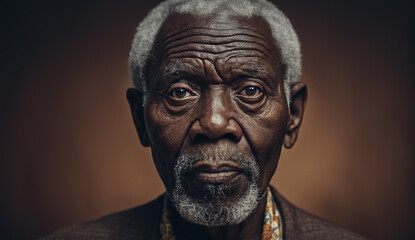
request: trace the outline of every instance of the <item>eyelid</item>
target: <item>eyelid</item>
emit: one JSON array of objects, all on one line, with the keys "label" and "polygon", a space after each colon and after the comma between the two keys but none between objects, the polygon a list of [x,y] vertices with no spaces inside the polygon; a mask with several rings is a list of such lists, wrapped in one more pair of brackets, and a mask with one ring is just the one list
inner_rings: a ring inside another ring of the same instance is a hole
[{"label": "eyelid", "polygon": [[167,89],[167,95],[173,91],[174,89],[179,88],[183,88],[187,90],[192,96],[196,95],[195,91],[193,89],[190,84],[189,84],[185,82],[181,81],[179,82],[175,82],[170,85]]},{"label": "eyelid", "polygon": [[[169,92],[168,96],[172,98],[179,99],[185,99],[191,96],[192,96],[191,92],[184,88],[174,88]],[[176,91],[179,89],[184,89],[185,92],[184,96],[180,97],[178,96],[174,96],[178,94],[177,93]]]},{"label": "eyelid", "polygon": [[[250,79],[252,80],[246,80],[239,82],[239,83],[235,92],[237,98],[239,103],[245,108],[250,109],[254,106],[262,106],[266,98],[267,94],[267,89],[266,91],[263,83],[262,85],[260,80],[254,80]],[[253,95],[248,95],[243,91],[246,91],[247,87],[252,87],[256,88],[256,93]]]},{"label": "eyelid", "polygon": [[[245,99],[250,101],[254,101],[255,99],[259,99],[264,97],[265,93],[263,89],[257,86],[252,85],[248,85],[244,87],[236,94],[242,99]],[[257,92],[256,91],[255,95],[248,95],[243,91],[246,91],[247,87],[255,87]]]},{"label": "eyelid", "polygon": [[260,81],[250,80],[246,81],[243,81],[238,84],[237,91],[239,93],[245,89],[245,88],[250,86],[257,87],[260,91],[265,92],[267,92],[266,86],[263,86],[266,84],[261,84]]},{"label": "eyelid", "polygon": [[[183,81],[179,82],[176,82],[170,85],[166,90],[164,99],[165,99],[167,106],[171,109],[173,109],[169,107],[180,107],[178,108],[183,107],[187,105],[191,102],[198,98],[199,94],[199,92],[192,87],[187,81]],[[186,90],[187,91],[186,96],[182,97],[177,97],[173,95],[173,91],[178,88],[182,88]],[[173,112],[177,110],[176,108],[176,110],[172,110]]]}]

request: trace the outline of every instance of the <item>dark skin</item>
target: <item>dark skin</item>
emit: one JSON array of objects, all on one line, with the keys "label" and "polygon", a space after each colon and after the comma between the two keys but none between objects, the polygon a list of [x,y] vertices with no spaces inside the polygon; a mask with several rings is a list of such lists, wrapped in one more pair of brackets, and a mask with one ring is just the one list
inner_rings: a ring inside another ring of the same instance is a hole
[{"label": "dark skin", "polygon": [[278,47],[265,20],[259,17],[243,18],[230,17],[222,12],[208,17],[203,17],[186,14],[174,14],[168,17],[157,35],[154,51],[157,60],[151,67],[153,74],[147,84],[146,104],[143,108],[143,93],[135,89],[128,89],[127,96],[140,140],[143,146],[151,146],[153,158],[159,174],[168,192],[173,189],[175,182],[173,171],[175,160],[179,154],[199,152],[201,148],[212,157],[214,161],[202,161],[202,169],[186,178],[186,190],[191,196],[199,200],[204,195],[198,191],[201,184],[214,182],[226,185],[226,200],[217,204],[228,205],[242,196],[247,186],[247,176],[243,173],[227,167],[230,163],[228,159],[221,159],[214,150],[219,148],[234,153],[241,153],[255,156],[259,167],[259,178],[257,182],[261,196],[258,206],[247,219],[238,224],[210,228],[190,223],[184,219],[172,208],[172,222],[177,239],[260,239],[261,237],[266,200],[263,196],[276,169],[282,145],[291,149],[297,138],[307,97],[306,85],[302,82],[298,82],[291,86],[292,100],[289,110],[284,91],[282,79],[284,72]]}]

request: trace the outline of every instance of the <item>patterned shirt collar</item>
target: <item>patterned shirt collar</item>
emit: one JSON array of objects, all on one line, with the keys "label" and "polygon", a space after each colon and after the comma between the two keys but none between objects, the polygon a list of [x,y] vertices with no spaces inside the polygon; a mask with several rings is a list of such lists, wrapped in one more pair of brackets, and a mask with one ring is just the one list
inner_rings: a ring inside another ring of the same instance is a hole
[{"label": "patterned shirt collar", "polygon": [[[264,219],[262,236],[262,240],[282,240],[282,223],[281,216],[278,210],[276,202],[273,196],[269,187],[268,186],[267,190],[267,198],[265,210],[265,215]],[[167,206],[167,195],[165,195],[163,211],[160,227],[161,239],[164,240],[175,240],[175,236],[172,225],[170,219],[170,212]]]}]

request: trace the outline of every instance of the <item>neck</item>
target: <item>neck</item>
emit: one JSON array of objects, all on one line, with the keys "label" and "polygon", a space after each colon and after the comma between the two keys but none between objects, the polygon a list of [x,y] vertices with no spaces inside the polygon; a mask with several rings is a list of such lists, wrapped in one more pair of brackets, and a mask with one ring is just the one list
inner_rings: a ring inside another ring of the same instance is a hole
[{"label": "neck", "polygon": [[264,217],[265,208],[266,204],[266,193],[259,201],[257,208],[245,220],[238,224],[234,225],[230,225],[215,227],[206,227],[201,225],[190,223],[181,217],[174,207],[170,205],[171,213],[171,218],[173,227],[175,234],[177,240],[184,239],[202,239],[200,240],[209,239],[241,239],[239,240],[248,239],[261,239]]}]

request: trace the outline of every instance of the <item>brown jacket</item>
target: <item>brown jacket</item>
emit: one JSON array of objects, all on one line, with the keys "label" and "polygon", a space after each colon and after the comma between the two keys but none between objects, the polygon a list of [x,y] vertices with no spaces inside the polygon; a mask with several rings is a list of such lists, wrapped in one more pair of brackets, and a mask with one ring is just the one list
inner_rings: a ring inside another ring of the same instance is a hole
[{"label": "brown jacket", "polygon": [[[96,220],[87,222],[64,228],[49,236],[43,239],[49,240],[52,239],[89,239],[112,239],[117,240],[160,239],[159,230],[164,194],[156,199],[144,205],[131,209],[109,215]],[[337,239],[341,240],[352,239],[367,239],[359,235],[308,213],[298,208],[289,202],[278,193],[275,189],[271,187],[273,195],[277,201],[283,224],[283,240],[306,240]]]}]

